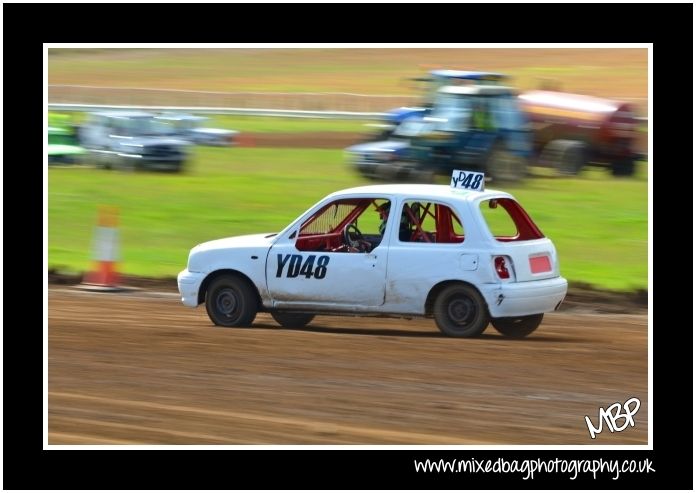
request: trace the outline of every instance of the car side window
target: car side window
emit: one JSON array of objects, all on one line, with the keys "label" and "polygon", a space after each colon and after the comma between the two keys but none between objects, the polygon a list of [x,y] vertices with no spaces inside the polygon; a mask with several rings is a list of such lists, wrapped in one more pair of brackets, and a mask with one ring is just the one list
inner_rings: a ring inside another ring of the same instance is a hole
[{"label": "car side window", "polygon": [[387,224],[391,202],[387,198],[378,197],[341,199],[329,203],[305,220],[300,229],[295,242],[296,248],[301,251],[321,251],[351,253],[370,252],[381,244]]},{"label": "car side window", "polygon": [[463,243],[465,235],[462,222],[456,214],[449,206],[433,202],[419,201],[405,201],[401,211],[399,233],[399,240],[403,242],[442,243]]}]

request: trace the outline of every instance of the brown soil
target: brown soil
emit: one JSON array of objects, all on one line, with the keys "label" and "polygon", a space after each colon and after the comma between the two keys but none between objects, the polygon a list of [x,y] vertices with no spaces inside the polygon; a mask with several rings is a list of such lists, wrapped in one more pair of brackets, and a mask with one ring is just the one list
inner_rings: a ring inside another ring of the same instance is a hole
[{"label": "brown soil", "polygon": [[328,132],[307,132],[293,133],[271,132],[267,133],[255,132],[257,133],[249,132],[242,133],[238,136],[237,140],[239,147],[274,147],[297,148],[343,148],[359,142],[364,142],[368,135],[357,132]]},{"label": "brown soil", "polygon": [[[525,340],[508,340],[491,328],[479,339],[442,338],[432,321],[319,316],[304,330],[281,329],[267,314],[259,314],[251,329],[225,329],[212,326],[203,308],[184,308],[175,294],[144,291],[105,294],[52,285],[48,294],[48,444],[600,444],[646,444],[648,435],[647,370],[647,313],[614,315],[571,312],[548,314],[539,329]],[[603,432],[591,441],[584,418],[587,414],[596,426],[599,408],[623,401],[636,396],[642,404],[633,426],[620,433]]]},{"label": "brown soil", "polygon": [[[95,50],[73,49],[48,52],[48,84],[70,84],[104,86],[161,88],[201,91],[243,91],[262,92],[285,91],[289,88],[312,92],[336,92],[370,94],[421,94],[419,87],[408,80],[437,68],[502,72],[510,75],[514,86],[524,90],[551,83],[566,91],[616,98],[648,98],[648,49],[576,48],[514,48],[349,48],[289,49],[284,48],[244,49],[181,49]],[[173,93],[174,101],[181,101],[182,94]],[[117,94],[111,94],[110,104],[116,104]],[[262,67],[276,67],[271,72]],[[141,63],[147,58],[153,63]],[[203,60],[208,63],[189,63]]]}]

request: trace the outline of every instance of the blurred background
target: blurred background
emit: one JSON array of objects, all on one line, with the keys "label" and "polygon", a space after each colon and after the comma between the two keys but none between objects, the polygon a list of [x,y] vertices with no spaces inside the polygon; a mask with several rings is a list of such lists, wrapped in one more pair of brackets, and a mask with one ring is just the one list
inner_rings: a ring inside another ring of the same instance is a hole
[{"label": "blurred background", "polygon": [[[644,291],[648,283],[648,172],[647,153],[648,49],[254,49],[50,49],[48,53],[48,231],[48,261],[51,272],[80,275],[90,269],[92,238],[101,204],[119,209],[120,271],[127,275],[173,279],[185,266],[189,249],[202,241],[241,234],[278,231],[329,192],[378,180],[447,182],[447,172],[432,173],[432,161],[463,155],[487,156],[489,151],[461,152],[463,129],[447,133],[435,126],[445,103],[437,101],[437,88],[449,85],[496,85],[511,88],[508,92],[467,89],[465,97],[523,95],[514,111],[523,116],[518,129],[530,135],[529,149],[523,145],[509,154],[524,155],[529,172],[490,183],[515,195],[558,249],[562,273],[570,282],[616,291]],[[397,169],[387,160],[404,147],[409,170]],[[398,129],[404,122],[430,128],[415,134]],[[359,163],[374,162],[389,173],[368,173]],[[386,141],[403,143],[392,148],[372,144]],[[441,70],[458,71],[441,80]],[[452,149],[441,145],[452,140]],[[558,99],[548,93],[566,94]]]}]

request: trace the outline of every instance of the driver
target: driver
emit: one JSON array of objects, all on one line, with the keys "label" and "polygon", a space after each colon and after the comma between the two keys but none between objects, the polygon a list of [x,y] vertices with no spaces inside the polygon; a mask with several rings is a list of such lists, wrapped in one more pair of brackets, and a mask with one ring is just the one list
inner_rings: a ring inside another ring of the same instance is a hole
[{"label": "driver", "polygon": [[[406,211],[407,205],[404,205],[404,210],[400,218],[399,231],[399,241],[410,241],[411,237],[411,221]],[[380,215],[379,235],[383,238],[386,227],[390,209],[390,202],[387,202],[376,208]]]}]

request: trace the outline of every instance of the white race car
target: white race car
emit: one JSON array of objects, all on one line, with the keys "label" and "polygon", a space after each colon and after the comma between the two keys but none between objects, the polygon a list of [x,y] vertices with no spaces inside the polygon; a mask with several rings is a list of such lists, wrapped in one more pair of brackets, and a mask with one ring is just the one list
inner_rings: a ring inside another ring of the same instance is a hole
[{"label": "white race car", "polygon": [[556,248],[509,193],[491,190],[483,191],[483,174],[455,171],[451,185],[373,185],[338,191],[321,200],[278,234],[261,234],[228,238],[202,243],[190,251],[187,268],[177,276],[183,303],[192,308],[204,303],[211,321],[219,326],[250,327],[258,311],[269,312],[281,326],[299,328],[311,322],[316,314],[339,314],[408,317],[433,317],[442,333],[454,337],[473,337],[482,333],[490,323],[505,336],[524,337],[539,327],[544,313],[556,310],[566,296],[567,282],[560,274]]},{"label": "white race car", "polygon": [[202,127],[203,124],[209,120],[207,117],[187,114],[172,114],[166,113],[157,117],[158,120],[166,123],[172,127],[173,134],[180,138],[195,144],[211,146],[231,146],[236,145],[239,132],[225,129]]}]

